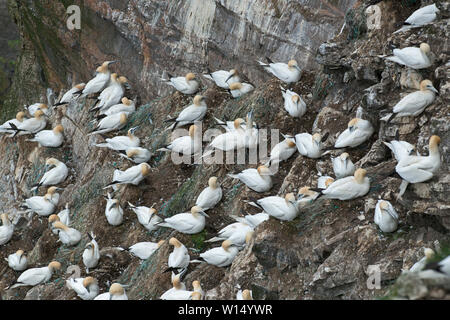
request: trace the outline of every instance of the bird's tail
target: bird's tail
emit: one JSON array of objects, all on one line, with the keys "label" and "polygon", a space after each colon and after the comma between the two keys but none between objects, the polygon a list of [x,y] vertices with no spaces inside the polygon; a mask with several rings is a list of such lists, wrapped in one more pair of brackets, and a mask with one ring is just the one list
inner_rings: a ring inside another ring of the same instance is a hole
[{"label": "bird's tail", "polygon": [[225,240],[224,238],[218,237],[214,237],[208,240],[203,241],[205,242],[209,242],[207,243],[212,242],[216,242]]}]

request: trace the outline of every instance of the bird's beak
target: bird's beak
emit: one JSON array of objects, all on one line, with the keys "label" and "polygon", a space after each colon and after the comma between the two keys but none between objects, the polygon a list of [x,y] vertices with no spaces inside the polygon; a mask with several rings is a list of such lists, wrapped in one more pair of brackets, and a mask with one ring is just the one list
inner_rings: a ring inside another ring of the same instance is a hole
[{"label": "bird's beak", "polygon": [[204,216],[209,218],[209,214],[208,216],[204,211],[199,211],[200,214]]},{"label": "bird's beak", "polygon": [[301,70],[299,66],[295,66],[295,67],[298,71],[302,71]]},{"label": "bird's beak", "polygon": [[114,64],[118,62],[117,60],[113,61],[110,61],[108,64],[108,66]]},{"label": "bird's beak", "polygon": [[297,201],[301,200],[305,195],[303,194],[299,194],[298,197]]},{"label": "bird's beak", "polygon": [[434,87],[430,87],[429,89],[436,93],[438,95],[439,95],[439,91],[435,88]]}]

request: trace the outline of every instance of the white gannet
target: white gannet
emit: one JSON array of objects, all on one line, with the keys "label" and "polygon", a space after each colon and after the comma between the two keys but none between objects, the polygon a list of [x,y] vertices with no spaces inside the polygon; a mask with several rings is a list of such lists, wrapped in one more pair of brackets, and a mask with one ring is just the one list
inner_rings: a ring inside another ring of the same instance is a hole
[{"label": "white gannet", "polygon": [[106,117],[101,120],[93,130],[93,131],[88,134],[89,135],[97,134],[106,133],[113,131],[122,129],[126,124],[128,120],[128,118],[127,113],[123,112],[119,112],[121,113],[114,114]]},{"label": "white gannet", "polygon": [[38,142],[40,146],[47,147],[59,147],[63,144],[64,137],[63,133],[64,129],[62,125],[57,125],[56,127],[51,130],[43,130],[39,132],[37,132],[33,138],[26,141],[29,141],[34,142]]},{"label": "white gannet", "polygon": [[203,210],[201,207],[195,206],[188,212],[180,213],[164,219],[162,222],[158,223],[158,226],[162,227],[166,227],[174,229],[182,233],[189,234],[195,234],[200,232],[204,229],[205,225],[205,217],[209,217]]},{"label": "white gannet", "polygon": [[435,254],[434,250],[430,248],[424,248],[424,254],[425,256],[418,261],[407,270],[409,272],[419,272],[423,270],[427,264],[427,262],[433,258]]},{"label": "white gannet", "polygon": [[28,112],[30,116],[34,117],[37,111],[40,110],[46,115],[48,115],[50,114],[50,110],[47,104],[40,103],[36,103],[24,108],[28,111]]},{"label": "white gannet", "polygon": [[240,290],[238,291],[236,296],[236,300],[253,300],[252,293],[252,291],[247,289],[243,290]]},{"label": "white gannet", "polygon": [[108,188],[115,185],[126,184],[138,185],[146,176],[150,174],[151,166],[146,163],[141,163],[141,164],[131,167],[124,171],[116,169],[113,175],[113,180],[110,184],[103,188],[104,189]]},{"label": "white gannet", "polygon": [[260,199],[256,201],[256,205],[264,210],[264,212],[277,219],[285,221],[290,221],[296,218],[299,213],[295,196],[293,193],[288,193],[283,197],[275,196],[271,196]]},{"label": "white gannet", "polygon": [[346,178],[339,179],[330,184],[327,189],[321,191],[325,198],[333,199],[346,200],[354,199],[365,195],[369,192],[370,186],[370,182],[368,177],[366,177],[366,170],[361,168],[360,168],[355,171],[354,176],[344,177]]},{"label": "white gannet", "polygon": [[88,243],[86,245],[82,255],[82,261],[86,268],[86,273],[89,273],[89,269],[95,268],[98,264],[98,262],[100,258],[100,253],[98,244],[96,240],[95,239],[95,235],[91,232],[92,233],[88,233],[88,235],[91,241]]},{"label": "white gannet", "polygon": [[78,296],[83,300],[91,300],[95,298],[99,293],[99,289],[98,282],[95,278],[91,277],[84,278],[71,278],[66,281],[67,285],[76,292]]},{"label": "white gannet", "polygon": [[233,98],[238,98],[254,90],[255,86],[249,83],[233,82],[235,83],[230,84],[229,89],[228,89]]},{"label": "white gannet", "polygon": [[19,135],[34,134],[44,129],[47,124],[44,114],[41,110],[39,110],[35,112],[34,118],[27,119],[22,122],[17,126],[14,123],[10,122],[10,129],[15,132],[12,136]]},{"label": "white gannet", "polygon": [[305,187],[300,188],[297,195],[297,204],[300,208],[305,206],[311,203],[319,197],[320,193],[315,191],[311,190],[311,188],[307,186],[303,186]]},{"label": "white gannet", "polygon": [[204,211],[208,210],[212,208],[218,204],[222,198],[222,190],[221,186],[217,183],[217,177],[211,177],[208,181],[208,187],[202,190],[202,191],[199,195],[196,201],[196,206],[197,206],[201,207]]},{"label": "white gannet", "polygon": [[195,74],[191,73],[187,73],[185,77],[173,77],[169,74],[168,73],[169,80],[162,79],[162,81],[171,86],[182,93],[188,95],[193,94],[197,92],[199,88],[199,83],[200,82],[196,81],[196,77]]},{"label": "white gannet", "polygon": [[125,94],[125,90],[124,86],[128,84],[128,78],[121,76],[119,77],[116,73],[112,73],[109,85],[102,91],[93,107],[90,109],[90,113],[95,111],[100,110],[100,112],[108,110],[111,107],[119,103]]},{"label": "white gannet", "polygon": [[55,228],[54,224],[56,221],[60,221],[59,215],[53,214],[49,216],[48,221],[49,224],[52,232],[53,234],[58,235],[60,229]]},{"label": "white gannet", "polygon": [[270,154],[270,158],[268,162],[264,165],[268,166],[279,163],[279,162],[284,161],[288,159],[297,151],[297,147],[295,142],[294,137],[293,137],[289,135],[284,135],[282,136],[286,139],[274,146]]},{"label": "white gannet", "polygon": [[245,147],[246,141],[246,132],[242,125],[245,121],[239,118],[234,121],[234,130],[231,130],[217,136],[211,141],[205,149],[205,153],[203,154],[202,158],[208,156],[213,153],[217,149],[226,152],[236,149],[240,149]]},{"label": "white gannet", "polygon": [[180,137],[175,139],[169,144],[157,150],[158,151],[169,151],[185,155],[192,155],[197,153],[201,151],[202,143],[202,139],[195,136],[199,129],[196,125],[191,125],[189,129],[189,135]]},{"label": "white gannet", "polygon": [[431,4],[418,9],[415,11],[406,19],[402,28],[394,32],[395,33],[406,31],[413,28],[421,27],[425,25],[430,23],[436,19],[436,15],[439,11],[435,4]]},{"label": "white gannet", "polygon": [[331,158],[333,166],[333,170],[335,175],[337,179],[340,179],[348,176],[352,176],[355,172],[356,168],[350,158],[349,154],[346,151],[339,156],[334,158]]},{"label": "white gannet", "polygon": [[56,103],[53,105],[54,107],[70,103],[73,100],[79,97],[86,86],[86,84],[85,83],[81,83],[74,86],[74,87],[66,92],[58,103]]},{"label": "white gannet", "polygon": [[288,64],[279,62],[275,63],[268,58],[265,58],[268,60],[269,64],[264,63],[258,60],[259,64],[263,66],[265,70],[271,73],[275,76],[282,81],[286,83],[293,83],[299,81],[302,72],[298,65],[296,60],[289,60]]},{"label": "white gannet", "polygon": [[124,287],[118,283],[113,283],[110,287],[109,292],[101,294],[94,298],[94,300],[128,300]]},{"label": "white gannet", "polygon": [[175,122],[168,128],[173,130],[178,127],[193,123],[197,121],[201,121],[205,115],[207,110],[207,106],[204,97],[200,95],[196,95],[193,100],[193,104],[190,105],[183,109],[177,117],[170,119],[164,121],[167,122]]},{"label": "white gannet", "polygon": [[105,213],[107,220],[110,225],[116,226],[120,225],[123,221],[123,210],[120,205],[119,201],[116,199],[112,199],[110,193],[108,193],[107,196],[105,209]]},{"label": "white gannet", "polygon": [[430,263],[425,266],[425,269],[429,269],[434,270],[447,276],[448,277],[450,277],[450,255],[438,262],[432,263]]},{"label": "white gannet", "polygon": [[7,259],[5,257],[5,259],[8,263],[9,267],[16,271],[22,271],[26,269],[28,264],[27,258],[23,250],[18,250],[14,253],[9,255]]},{"label": "white gannet", "polygon": [[238,247],[229,240],[225,240],[220,247],[213,248],[202,253],[199,256],[202,260],[209,264],[214,265],[220,267],[225,267],[231,265],[234,259],[239,251]]},{"label": "white gannet", "polygon": [[2,223],[0,227],[0,245],[6,244],[12,237],[14,230],[14,226],[11,222],[7,214],[3,212],[0,216]]},{"label": "white gannet", "polygon": [[221,229],[216,236],[204,242],[215,242],[220,241],[229,240],[235,245],[241,247],[246,243],[247,235],[248,233],[252,232],[254,228],[248,224],[244,222],[235,222]]},{"label": "white gannet", "polygon": [[104,115],[108,116],[116,113],[125,112],[128,114],[135,112],[136,108],[135,102],[125,97],[124,96],[121,100],[121,102],[123,103],[114,105],[107,109],[100,112],[100,115]]},{"label": "white gannet", "polygon": [[131,209],[136,215],[140,224],[142,224],[148,231],[152,231],[157,229],[158,227],[159,226],[155,225],[163,220],[158,216],[156,214],[157,210],[152,207],[150,208],[143,206],[141,206],[137,207],[132,204],[129,201],[128,203]]},{"label": "white gannet", "polygon": [[126,249],[119,247],[117,247],[118,250],[123,251],[128,251],[128,252],[142,260],[145,260],[149,258],[165,241],[166,240],[161,240],[157,243],[153,242],[140,242],[133,245]]},{"label": "white gannet", "polygon": [[39,284],[44,283],[50,280],[55,270],[59,270],[61,268],[61,264],[56,261],[51,261],[48,266],[44,267],[36,268],[32,268],[25,271],[19,276],[15,285],[11,286],[11,289],[22,286],[35,286]]},{"label": "white gannet", "polygon": [[[393,109],[393,113],[387,121],[390,122],[394,117],[411,116],[417,116],[421,114],[425,109],[427,107],[434,102],[436,95],[440,92],[435,88],[430,80],[423,80],[420,84],[420,90],[409,94],[404,97],[395,105]],[[385,118],[380,119],[385,121]]]},{"label": "white gannet", "polygon": [[38,184],[34,185],[31,191],[35,189],[39,189],[39,187],[44,186],[50,186],[59,184],[63,182],[67,178],[69,171],[66,165],[62,162],[54,158],[48,158],[46,161],[46,169],[51,169],[45,173],[41,179]]},{"label": "white gannet", "polygon": [[432,178],[434,173],[439,169],[441,162],[439,149],[440,137],[434,135],[430,138],[429,145],[429,156],[420,156],[414,155],[403,157],[397,164],[395,169],[402,179],[403,179],[398,197],[401,197],[406,190],[408,183],[417,183],[424,182]]},{"label": "white gannet", "polygon": [[[247,126],[247,124],[244,120],[239,118],[239,124],[237,127],[235,121],[223,121],[215,117],[213,117],[217,124],[228,132],[229,131],[234,131],[240,128],[245,130]],[[258,128],[258,125],[253,121],[252,120],[253,126],[253,128]]]},{"label": "white gannet", "polygon": [[236,221],[245,223],[254,228],[258,227],[257,226],[265,221],[269,220],[270,216],[266,213],[265,212],[261,212],[261,213],[250,215],[252,214],[249,214],[243,217],[233,216],[234,215],[230,216]]},{"label": "white gannet", "polygon": [[73,246],[77,244],[81,239],[81,233],[77,230],[73,228],[71,228],[65,225],[60,221],[55,221],[53,224],[54,228],[59,229],[60,229],[59,233],[58,233],[60,241],[64,244],[69,246]]},{"label": "white gannet", "polygon": [[322,189],[326,189],[329,185],[335,181],[335,179],[329,176],[321,176],[318,178],[317,187],[317,188]]},{"label": "white gannet", "polygon": [[57,214],[61,222],[68,226],[70,225],[70,210],[68,204],[69,203],[66,203],[65,208]]},{"label": "white gannet", "polygon": [[257,147],[259,143],[259,129],[256,125],[256,128],[254,127],[253,122],[253,108],[246,116],[246,122],[244,140],[244,147],[250,149],[258,148]]},{"label": "white gannet", "polygon": [[187,268],[189,264],[190,260],[190,255],[189,257],[188,249],[176,238],[173,237],[169,240],[169,244],[173,246],[174,248],[170,254],[168,260],[168,268],[164,272],[172,271],[176,271],[178,273],[183,273],[183,270]]},{"label": "white gannet", "polygon": [[175,295],[179,292],[183,294],[185,294],[186,290],[186,288],[185,284],[181,282],[180,275],[179,273],[178,275],[174,276],[172,276],[172,283],[173,287],[168,290],[161,295],[160,299],[163,300],[175,300],[172,298],[177,296]]},{"label": "white gannet", "polygon": [[243,171],[237,174],[228,174],[231,178],[238,179],[251,189],[257,192],[266,192],[270,190],[273,186],[272,177],[273,174],[267,166],[261,165],[256,169],[252,168],[243,170]]},{"label": "white gannet", "polygon": [[25,120],[26,120],[25,113],[26,112],[21,111],[17,113],[15,118],[7,121],[0,126],[0,133],[14,133],[14,130],[11,130],[11,126],[10,123],[11,123],[17,127]]},{"label": "white gannet", "polygon": [[140,163],[148,162],[153,154],[147,149],[139,147],[129,147],[125,150],[121,150],[120,156],[125,158],[137,164],[142,164]]},{"label": "white gannet", "polygon": [[229,71],[221,70],[213,72],[209,72],[208,74],[203,74],[204,77],[215,82],[216,85],[224,89],[229,89],[230,84],[241,81],[237,69],[233,69]]},{"label": "white gannet", "polygon": [[383,200],[378,200],[375,209],[374,221],[379,227],[383,232],[393,232],[397,230],[398,222],[399,217],[396,211],[390,202]]},{"label": "white gannet", "polygon": [[388,143],[389,142],[382,142],[393,152],[394,156],[397,161],[398,162],[403,159],[403,158],[414,154],[418,155],[417,151],[415,150],[415,146],[405,141],[401,141],[393,140]]},{"label": "white gannet", "polygon": [[335,143],[334,147],[337,148],[351,147],[355,147],[361,144],[370,138],[374,131],[372,124],[368,121],[363,119],[357,118],[353,118],[355,119],[350,120],[348,124],[348,128],[341,133],[338,137]]},{"label": "white gannet", "polygon": [[289,113],[289,115],[295,118],[299,118],[303,116],[306,112],[306,104],[300,96],[296,93],[292,91],[284,89],[285,88],[281,87],[282,93],[282,95],[284,99],[284,106],[285,110]]},{"label": "white gannet", "polygon": [[300,154],[306,157],[315,159],[319,158],[323,155],[322,148],[322,142],[326,140],[329,134],[326,134],[322,137],[318,132],[312,135],[308,133],[301,133],[296,135],[295,136],[295,142],[298,150]]},{"label": "white gannet", "polygon": [[425,43],[421,43],[419,48],[415,47],[408,47],[401,49],[393,49],[393,56],[386,57],[387,60],[392,61],[399,64],[404,65],[413,69],[421,69],[430,67],[432,64],[432,62],[429,55],[431,52],[430,46]]},{"label": "white gannet", "polygon": [[107,68],[112,64],[117,62],[115,61],[106,61],[100,66],[96,69],[96,73],[95,77],[88,82],[82,92],[82,97],[92,94],[100,92],[107,86],[110,80],[111,73],[109,69]]},{"label": "white gannet", "polygon": [[50,187],[47,192],[44,196],[34,196],[30,198],[26,199],[23,205],[28,210],[25,212],[34,212],[41,216],[47,216],[52,215],[54,211],[59,200],[59,194],[55,192],[60,188],[54,187]]},{"label": "white gannet", "polygon": [[198,280],[194,281],[193,282],[193,291],[189,291],[184,289],[177,289],[175,286],[164,293],[160,298],[160,299],[165,300],[202,300],[204,293]]},{"label": "white gannet", "polygon": [[136,136],[134,134],[138,127],[134,127],[129,129],[126,136],[116,136],[112,138],[109,138],[105,139],[105,143],[94,144],[94,146],[103,148],[104,147],[117,151],[127,150],[128,148],[135,147],[139,147],[140,143],[140,139]]}]

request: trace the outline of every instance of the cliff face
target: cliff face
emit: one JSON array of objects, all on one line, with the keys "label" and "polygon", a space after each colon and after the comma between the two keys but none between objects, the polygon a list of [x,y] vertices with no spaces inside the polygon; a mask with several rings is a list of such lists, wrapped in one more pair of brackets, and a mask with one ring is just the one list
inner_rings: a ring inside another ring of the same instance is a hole
[{"label": "cliff face", "polygon": [[[23,45],[7,107],[2,110],[2,119],[10,118],[22,104],[55,99],[73,84],[91,79],[92,70],[103,60],[120,60],[113,70],[128,77],[133,88],[127,95],[138,100],[138,109],[122,132],[137,125],[141,144],[155,153],[150,163],[154,170],[139,187],[121,187],[114,195],[125,209],[128,202],[150,206],[154,203],[160,215],[169,216],[189,209],[212,175],[218,176],[224,190],[223,202],[209,212],[206,230],[192,237],[162,228],[149,233],[139,224],[133,212],[126,210],[123,224],[118,227],[109,226],[104,215],[104,186],[110,182],[114,168],[126,169],[132,164],[111,151],[90,146],[103,138],[86,135],[92,125],[88,110],[92,100],[82,100],[53,112],[49,122],[64,125],[65,145],[55,150],[39,147],[23,138],[0,138],[0,208],[15,217],[16,227],[13,239],[0,250],[0,292],[2,299],[73,299],[75,294],[63,286],[67,267],[77,264],[84,272],[81,255],[88,240],[86,232],[94,231],[102,251],[100,265],[90,273],[98,279],[103,293],[113,281],[129,285],[127,292],[130,299],[155,299],[171,286],[169,274],[163,274],[171,247],[166,243],[151,257],[143,262],[113,247],[127,247],[139,241],[155,241],[175,236],[189,248],[191,256],[214,246],[203,242],[233,220],[229,216],[257,212],[242,201],[250,198],[295,192],[302,186],[316,186],[317,172],[332,175],[330,158],[308,159],[297,154],[281,165],[271,192],[260,195],[229,179],[225,174],[246,169],[248,165],[173,165],[169,155],[155,151],[170,139],[164,122],[168,114],[175,115],[193,99],[172,91],[158,80],[165,71],[178,75],[191,71],[199,74],[207,70],[239,68],[258,86],[255,91],[239,99],[230,99],[229,95],[203,80],[203,92],[209,107],[203,126],[204,131],[214,125],[213,117],[233,119],[253,109],[257,123],[263,128],[279,128],[283,134],[330,132],[324,147],[330,147],[357,112],[375,126],[376,131],[368,142],[348,152],[356,166],[366,168],[372,181],[369,195],[352,201],[319,200],[310,205],[292,223],[271,219],[258,227],[253,240],[236,258],[230,268],[218,268],[204,264],[191,265],[185,279],[187,286],[198,278],[210,299],[235,298],[236,286],[252,289],[256,299],[338,299],[373,298],[384,296],[401,272],[423,256],[423,247],[435,248],[449,241],[450,207],[446,194],[449,190],[448,77],[448,43],[440,39],[448,39],[448,5],[440,2],[441,16],[434,24],[408,32],[392,35],[402,20],[421,5],[417,1],[406,4],[385,0],[377,4],[382,14],[380,29],[371,29],[366,25],[365,8],[371,1],[234,1],[85,1],[80,3],[82,18],[81,30],[68,31],[65,26],[67,1],[25,1],[9,2],[20,29]],[[83,239],[77,246],[69,248],[57,243],[45,220],[34,216],[30,223],[18,216],[20,202],[31,195],[30,188],[43,176],[45,159],[51,156],[65,162],[72,172],[64,184],[58,211],[68,202],[71,209],[72,226],[83,233]],[[376,56],[392,52],[390,46],[416,45],[428,42],[437,58],[432,67],[420,71],[421,76],[432,80],[442,95],[420,116],[394,119],[388,126],[378,120],[411,88],[401,89],[402,68]],[[431,181],[410,186],[400,202],[394,200],[401,181],[395,170],[396,162],[382,142],[392,140],[397,130],[402,140],[415,144],[421,154],[427,154],[428,138],[434,133],[441,137],[442,168]],[[293,57],[307,70],[293,89],[304,97],[309,112],[300,120],[294,120],[284,112],[279,82],[257,67],[255,61],[266,56],[278,61]],[[31,267],[44,265],[56,258],[64,267],[49,283],[33,288],[3,289],[15,282],[19,274],[8,268],[3,258],[20,248],[27,251]],[[391,201],[400,215],[400,229],[392,234],[381,233],[373,222],[374,205],[379,197]],[[381,289],[372,290],[366,285],[372,264],[381,269]],[[426,287],[419,297],[427,297],[435,289]],[[346,26],[339,35],[345,17]]]}]

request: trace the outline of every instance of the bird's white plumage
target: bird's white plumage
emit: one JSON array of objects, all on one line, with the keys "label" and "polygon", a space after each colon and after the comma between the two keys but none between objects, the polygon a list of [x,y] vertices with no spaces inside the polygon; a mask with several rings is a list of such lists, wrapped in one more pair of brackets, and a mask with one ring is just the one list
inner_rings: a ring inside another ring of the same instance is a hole
[{"label": "bird's white plumage", "polygon": [[333,166],[333,170],[337,179],[338,179],[353,175],[356,169],[356,168],[351,160],[347,154],[344,153],[339,156],[335,158],[331,158]]},{"label": "bird's white plumage", "polygon": [[201,193],[199,195],[196,201],[196,205],[201,207],[204,211],[208,210],[212,208],[219,203],[222,198],[222,188],[219,186],[213,188],[210,186],[206,187],[208,188],[203,189]]},{"label": "bird's white plumage", "polygon": [[129,201],[128,203],[131,209],[136,215],[140,224],[142,224],[148,231],[152,231],[157,229],[157,225],[155,225],[163,220],[154,213],[157,211],[153,211],[152,208],[149,208],[145,206],[141,206],[137,207],[132,204]]},{"label": "bird's white plumage", "polygon": [[335,143],[335,148],[355,147],[363,143],[368,140],[373,133],[374,129],[370,122],[366,120],[362,119],[357,119],[356,123],[352,125],[349,125],[349,127],[339,135]]},{"label": "bird's white plumage", "polygon": [[92,283],[87,287],[86,288],[83,284],[83,280],[84,282],[85,278],[71,278],[67,280],[66,281],[67,285],[73,290],[77,293],[78,297],[79,297],[83,300],[91,300],[98,296],[99,291],[99,287],[97,283],[96,282]]},{"label": "bird's white plumage", "polygon": [[108,197],[105,208],[105,213],[107,220],[110,225],[117,226],[123,223],[123,210],[120,205],[117,199],[112,199],[110,194],[108,192]]},{"label": "bird's white plumage", "polygon": [[282,86],[282,95],[284,99],[284,106],[285,110],[289,113],[289,115],[295,118],[299,118],[303,116],[306,112],[306,104],[300,96],[296,93],[292,91],[288,90],[285,90]]},{"label": "bird's white plumage", "polygon": [[89,133],[88,135],[103,133],[106,133],[122,129],[124,127],[125,127],[128,114],[125,112],[121,112],[119,113],[113,114],[102,119],[99,122],[95,128],[93,132]]},{"label": "bird's white plumage", "polygon": [[322,191],[326,198],[344,200],[349,200],[357,198],[363,196],[369,192],[370,188],[370,182],[368,177],[364,177],[359,184],[354,176],[349,176],[335,181],[326,189]]},{"label": "bird's white plumage", "polygon": [[200,213],[192,214],[192,212],[186,212],[184,213],[180,213],[165,219],[164,218],[164,222],[160,223],[159,226],[171,228],[176,230],[182,233],[191,234],[195,234],[200,232],[204,229],[205,225],[205,216]]},{"label": "bird's white plumage", "polygon": [[257,204],[263,208],[264,212],[277,219],[285,221],[290,221],[296,218],[298,214],[298,208],[294,198],[292,201],[287,201],[284,197],[274,196],[270,196],[257,200]]},{"label": "bird's white plumage", "polygon": [[14,226],[11,222],[6,214],[5,214],[1,216],[2,224],[0,227],[0,245],[6,244],[12,237],[14,230]]},{"label": "bird's white plumage", "polygon": [[431,67],[432,63],[428,54],[419,48],[415,47],[408,47],[401,49],[393,49],[393,56],[386,57],[386,59],[405,66],[415,69],[421,69]]},{"label": "bird's white plumage", "polygon": [[233,261],[239,251],[237,247],[231,245],[226,251],[222,246],[220,247],[212,248],[199,255],[203,260],[209,264],[214,265],[220,267],[225,267],[230,265]]},{"label": "bird's white plumage", "polygon": [[204,74],[203,76],[208,79],[214,81],[216,85],[224,89],[229,89],[229,85],[236,82],[240,82],[241,80],[238,74],[233,74],[229,71],[224,70],[220,70],[208,74]]},{"label": "bird's white plumage", "polygon": [[[120,156],[125,158],[137,164],[139,164],[144,163],[149,161],[152,155],[152,153],[147,149],[140,147],[127,147],[129,148],[125,149],[125,154],[120,153]],[[127,153],[132,151],[132,155],[128,156]]]},{"label": "bird's white plumage", "polygon": [[275,63],[271,63],[267,64],[258,60],[259,64],[263,66],[265,70],[271,73],[276,77],[282,81],[286,83],[293,83],[299,81],[302,72],[296,63],[290,68],[288,64],[279,62]]},{"label": "bird's white plumage", "polygon": [[143,168],[144,166],[148,168],[148,170],[151,169],[149,165],[145,163],[141,163],[141,164],[134,166],[131,167],[124,171],[123,171],[116,169],[113,174],[113,183],[105,188],[107,188],[113,185],[126,184],[130,184],[137,185],[146,177],[143,173]]},{"label": "bird's white plumage", "polygon": [[[398,162],[403,159],[403,158],[414,154],[415,148],[415,146],[405,141],[401,141],[393,140],[388,143],[389,142],[382,142],[393,152],[394,156],[397,161]],[[418,155],[417,153],[416,151],[416,155]]]},{"label": "bird's white plumage", "polygon": [[129,247],[128,251],[139,258],[139,259],[144,260],[148,259],[159,247],[159,243],[149,242],[139,242]]},{"label": "bird's white plumage", "polygon": [[235,179],[238,179],[251,189],[257,192],[267,192],[272,188],[273,184],[271,176],[267,173],[261,174],[255,168],[249,168],[251,169],[246,169],[241,172],[237,174],[229,174],[227,175]]},{"label": "bird's white plumage", "polygon": [[[374,221],[379,227],[383,232],[393,232],[397,230],[398,222],[399,217],[396,211],[390,202],[383,200],[378,200],[375,208]],[[387,207],[382,207],[381,204],[383,201]]]},{"label": "bird's white plumage", "polygon": [[318,158],[322,156],[322,143],[320,137],[317,140],[315,137],[308,133],[303,133],[295,135],[295,140],[297,148],[300,154],[307,157],[315,159],[316,158]]},{"label": "bird's white plumage", "polygon": [[16,271],[22,271],[26,269],[28,264],[28,261],[26,256],[22,253],[20,253],[20,255],[17,251],[16,253],[10,254],[6,260],[7,260],[8,264],[9,267]]}]

